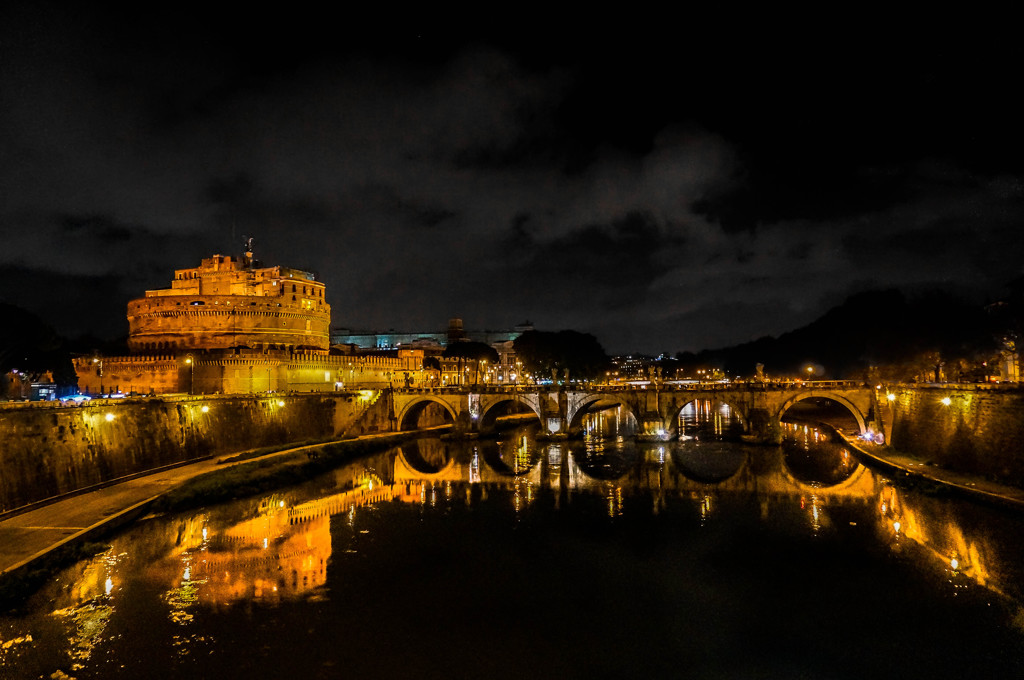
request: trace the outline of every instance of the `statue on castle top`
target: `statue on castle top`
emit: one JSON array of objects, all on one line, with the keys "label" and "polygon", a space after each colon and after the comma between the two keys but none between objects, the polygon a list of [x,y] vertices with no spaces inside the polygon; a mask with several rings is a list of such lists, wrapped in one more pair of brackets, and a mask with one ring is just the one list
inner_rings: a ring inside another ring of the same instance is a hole
[{"label": "statue on castle top", "polygon": [[243,234],[243,245],[244,261],[246,266],[251,267],[254,265],[253,252],[253,246],[254,238],[245,236]]}]

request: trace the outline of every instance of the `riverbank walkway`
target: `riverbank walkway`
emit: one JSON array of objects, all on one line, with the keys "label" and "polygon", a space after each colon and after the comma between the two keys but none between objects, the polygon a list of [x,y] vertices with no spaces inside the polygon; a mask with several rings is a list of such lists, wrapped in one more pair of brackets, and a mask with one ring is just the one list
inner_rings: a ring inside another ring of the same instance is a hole
[{"label": "riverbank walkway", "polygon": [[[321,442],[316,444],[287,448],[261,455],[237,460],[242,454],[233,453],[166,467],[150,473],[129,476],[122,481],[114,481],[0,514],[0,579],[24,568],[50,553],[66,545],[91,539],[143,516],[151,504],[163,494],[200,475],[233,466],[306,451],[336,442]],[[358,437],[359,441],[394,438],[396,433],[389,432]]]},{"label": "riverbank walkway", "polygon": [[[63,546],[100,537],[104,533],[141,517],[158,497],[189,480],[209,472],[230,466],[298,452],[325,445],[321,443],[281,450],[245,460],[230,461],[236,454],[208,458],[168,468],[83,492],[78,492],[51,502],[0,515],[0,580]],[[1024,510],[1024,490],[993,483],[981,478],[927,465],[920,460],[888,449],[844,437],[849,445],[871,464],[889,471],[945,485],[965,494],[1010,508]],[[359,439],[387,438],[395,433],[365,436]]]},{"label": "riverbank walkway", "polygon": [[979,476],[957,472],[930,464],[920,459],[894,450],[888,447],[866,443],[842,433],[839,434],[848,444],[857,451],[868,465],[893,473],[924,480],[947,487],[970,497],[1014,509],[1024,510],[1024,490],[987,480]]}]

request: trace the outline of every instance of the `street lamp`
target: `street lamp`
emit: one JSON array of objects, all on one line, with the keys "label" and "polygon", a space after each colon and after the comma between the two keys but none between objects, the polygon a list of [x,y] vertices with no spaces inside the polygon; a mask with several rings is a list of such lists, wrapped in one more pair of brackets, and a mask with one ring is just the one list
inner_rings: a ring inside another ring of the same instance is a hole
[{"label": "street lamp", "polygon": [[194,377],[194,362],[192,353],[191,354],[186,355],[185,363],[189,366],[190,376],[189,395],[193,395]]}]

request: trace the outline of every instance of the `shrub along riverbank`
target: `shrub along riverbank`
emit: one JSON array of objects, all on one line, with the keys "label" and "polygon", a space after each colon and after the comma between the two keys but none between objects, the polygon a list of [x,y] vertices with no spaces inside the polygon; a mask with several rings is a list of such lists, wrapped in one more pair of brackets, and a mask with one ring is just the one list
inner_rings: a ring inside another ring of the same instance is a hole
[{"label": "shrub along riverbank", "polygon": [[[180,511],[264,493],[280,487],[300,483],[351,460],[423,436],[424,431],[411,431],[364,439],[352,439],[313,445],[298,444],[302,449],[252,461],[240,463],[202,475],[186,482],[158,498],[151,507],[151,512],[165,512]],[[224,464],[266,455],[267,452],[254,451],[224,460]]]}]

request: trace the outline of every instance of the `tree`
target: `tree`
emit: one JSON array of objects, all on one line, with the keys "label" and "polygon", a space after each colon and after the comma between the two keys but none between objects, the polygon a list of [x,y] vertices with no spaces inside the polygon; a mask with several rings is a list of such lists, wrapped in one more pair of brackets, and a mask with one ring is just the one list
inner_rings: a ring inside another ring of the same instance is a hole
[{"label": "tree", "polygon": [[465,376],[462,371],[464,362],[473,362],[475,371],[474,382],[478,382],[480,361],[489,361],[497,365],[500,357],[495,349],[484,343],[472,341],[461,341],[449,344],[442,355],[446,358],[457,358],[459,362],[459,371],[460,379]]},{"label": "tree", "polygon": [[610,361],[602,346],[593,335],[570,330],[556,332],[529,331],[516,338],[513,345],[517,356],[526,370],[538,378],[545,378],[555,371],[560,379],[565,373],[568,368],[570,379],[593,379],[603,375],[610,365]]}]

